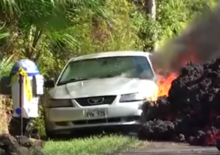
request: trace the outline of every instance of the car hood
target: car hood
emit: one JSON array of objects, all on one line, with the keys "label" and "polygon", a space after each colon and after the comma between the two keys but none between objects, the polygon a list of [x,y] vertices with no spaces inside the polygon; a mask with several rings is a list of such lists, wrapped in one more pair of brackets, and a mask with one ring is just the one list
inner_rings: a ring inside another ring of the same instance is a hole
[{"label": "car hood", "polygon": [[132,78],[119,77],[115,78],[95,79],[69,83],[65,85],[59,86],[54,87],[56,88],[51,89],[49,93],[52,98],[62,99],[63,98],[78,98],[92,96],[93,96],[116,95],[121,94],[131,93],[139,91],[141,87],[147,89],[151,87],[155,87],[155,83],[151,80],[131,79]]}]

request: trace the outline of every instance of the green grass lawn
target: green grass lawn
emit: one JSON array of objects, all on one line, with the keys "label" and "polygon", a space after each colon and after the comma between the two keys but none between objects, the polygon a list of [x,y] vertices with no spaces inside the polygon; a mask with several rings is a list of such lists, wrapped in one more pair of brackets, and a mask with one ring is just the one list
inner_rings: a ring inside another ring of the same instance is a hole
[{"label": "green grass lawn", "polygon": [[97,155],[110,154],[118,152],[124,150],[141,146],[142,143],[139,141],[137,139],[125,136],[111,135],[113,136],[97,136],[89,138],[81,139],[77,139],[66,141],[48,141],[46,144],[44,149],[45,155]]}]

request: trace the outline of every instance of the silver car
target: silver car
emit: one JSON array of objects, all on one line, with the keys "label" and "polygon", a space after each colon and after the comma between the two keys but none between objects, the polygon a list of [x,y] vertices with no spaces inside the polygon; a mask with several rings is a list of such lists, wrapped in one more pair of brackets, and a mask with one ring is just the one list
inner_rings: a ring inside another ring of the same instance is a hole
[{"label": "silver car", "polygon": [[45,87],[52,88],[49,92],[50,99],[44,107],[46,131],[48,136],[51,137],[62,132],[71,132],[77,129],[96,127],[125,126],[124,125],[139,125],[142,114],[142,106],[145,100],[156,100],[158,91],[158,87],[156,84],[156,76],[149,58],[150,54],[146,52],[128,51],[115,52],[107,52],[90,54],[73,58],[69,61],[63,69],[56,82],[50,80],[45,82]]}]

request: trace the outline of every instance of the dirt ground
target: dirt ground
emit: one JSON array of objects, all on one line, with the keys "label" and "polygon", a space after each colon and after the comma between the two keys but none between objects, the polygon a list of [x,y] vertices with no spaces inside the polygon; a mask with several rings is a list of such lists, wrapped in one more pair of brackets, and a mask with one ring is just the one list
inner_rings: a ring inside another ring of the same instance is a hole
[{"label": "dirt ground", "polygon": [[132,150],[117,154],[118,155],[220,155],[220,153],[217,149],[216,147],[206,147],[194,146],[190,146],[187,144],[182,144],[163,142],[150,142],[150,143],[136,150]]}]

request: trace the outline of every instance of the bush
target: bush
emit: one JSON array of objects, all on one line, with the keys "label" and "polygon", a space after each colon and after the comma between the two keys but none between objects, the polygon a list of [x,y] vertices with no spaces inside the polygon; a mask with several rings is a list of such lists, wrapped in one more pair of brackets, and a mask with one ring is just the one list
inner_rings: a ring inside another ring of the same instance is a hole
[{"label": "bush", "polygon": [[[11,98],[8,96],[0,95],[0,125],[1,123],[0,130],[0,134],[4,133],[8,133],[10,128],[9,124],[12,118],[12,113],[13,109],[12,107],[13,103]],[[38,130],[40,135],[45,135],[45,130],[43,118],[43,109],[41,105],[39,108],[39,117],[33,121]]]},{"label": "bush", "polygon": [[8,129],[9,123],[11,119],[12,113],[11,115],[12,107],[12,101],[8,96],[0,95],[0,125],[1,123],[0,130],[0,134],[3,133],[8,133],[9,130]]}]

